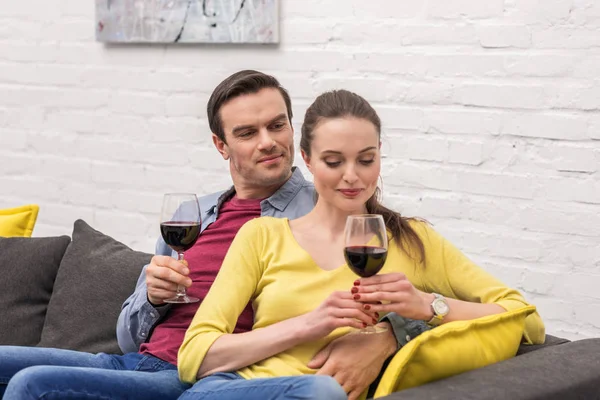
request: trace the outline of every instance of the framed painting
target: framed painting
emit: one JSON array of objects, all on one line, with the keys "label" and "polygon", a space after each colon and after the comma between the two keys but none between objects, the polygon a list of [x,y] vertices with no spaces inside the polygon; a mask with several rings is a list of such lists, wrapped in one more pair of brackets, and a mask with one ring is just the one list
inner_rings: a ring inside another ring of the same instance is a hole
[{"label": "framed painting", "polygon": [[96,37],[98,41],[118,43],[278,43],[278,24],[279,8],[278,0],[96,0]]}]

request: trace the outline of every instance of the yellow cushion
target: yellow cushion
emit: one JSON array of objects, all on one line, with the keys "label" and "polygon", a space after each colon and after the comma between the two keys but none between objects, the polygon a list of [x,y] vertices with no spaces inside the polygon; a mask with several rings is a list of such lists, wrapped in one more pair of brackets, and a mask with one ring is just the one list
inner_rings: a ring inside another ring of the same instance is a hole
[{"label": "yellow cushion", "polygon": [[525,318],[536,310],[533,305],[518,309],[469,321],[456,321],[445,324],[423,333],[403,347],[393,358],[384,373],[375,393],[375,397],[381,397],[397,391],[413,387],[502,361],[515,356],[524,333]]},{"label": "yellow cushion", "polygon": [[7,237],[31,237],[38,213],[39,209],[39,206],[33,204],[20,207],[8,209],[0,209],[0,236]]}]

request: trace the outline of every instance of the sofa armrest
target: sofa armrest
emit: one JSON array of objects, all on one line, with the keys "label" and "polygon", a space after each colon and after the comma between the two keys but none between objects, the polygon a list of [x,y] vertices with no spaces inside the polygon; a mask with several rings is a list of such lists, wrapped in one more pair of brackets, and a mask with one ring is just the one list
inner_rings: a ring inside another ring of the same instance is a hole
[{"label": "sofa armrest", "polygon": [[582,340],[545,348],[512,358],[502,362],[418,387],[398,392],[381,398],[388,400],[426,400],[458,399],[469,400],[502,399],[525,400],[562,400],[566,398],[573,399],[600,400],[600,392],[598,388],[600,384],[600,338]]},{"label": "sofa armrest", "polygon": [[535,351],[551,346],[553,346],[570,342],[569,340],[564,338],[552,336],[547,334],[545,337],[545,343],[536,345],[525,344],[521,344],[517,352],[517,355],[520,355]]}]

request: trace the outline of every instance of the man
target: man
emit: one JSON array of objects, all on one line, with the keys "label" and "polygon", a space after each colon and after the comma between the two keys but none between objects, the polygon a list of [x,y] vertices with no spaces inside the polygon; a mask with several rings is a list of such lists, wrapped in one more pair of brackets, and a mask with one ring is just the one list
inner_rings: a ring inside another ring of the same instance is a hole
[{"label": "man", "polygon": [[[209,123],[216,149],[229,164],[233,185],[228,191],[207,196],[199,199],[203,214],[202,233],[195,246],[186,253],[186,263],[176,261],[171,251],[161,239],[151,263],[143,269],[135,291],[124,304],[117,326],[119,344],[125,355],[92,354],[54,349],[0,347],[0,394],[9,380],[5,398],[36,399],[51,393],[57,396],[123,398],[163,399],[176,398],[189,387],[178,380],[176,369],[177,351],[199,304],[165,304],[164,300],[174,295],[178,284],[186,285],[189,295],[203,299],[214,280],[229,246],[239,228],[248,220],[264,215],[293,218],[306,214],[314,206],[314,189],[292,165],[294,156],[291,101],[288,94],[273,77],[254,71],[241,71],[227,78],[214,89],[207,107]],[[387,358],[412,335],[420,334],[420,329],[407,329],[401,317],[391,317],[393,330],[381,335],[349,335],[334,342],[317,354],[309,366],[333,377],[339,382],[352,399],[356,398],[377,376]],[[247,307],[238,320],[236,332],[251,330],[253,318],[251,308]]]}]

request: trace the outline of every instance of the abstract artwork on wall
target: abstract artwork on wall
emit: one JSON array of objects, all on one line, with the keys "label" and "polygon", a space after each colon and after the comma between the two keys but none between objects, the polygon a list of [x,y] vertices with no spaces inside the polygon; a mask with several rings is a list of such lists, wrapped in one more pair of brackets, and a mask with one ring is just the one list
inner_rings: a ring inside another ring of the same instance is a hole
[{"label": "abstract artwork on wall", "polygon": [[107,42],[151,43],[278,43],[278,0],[96,0],[96,37],[98,41]]}]

